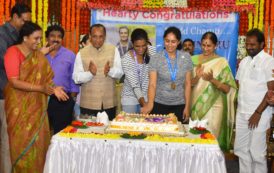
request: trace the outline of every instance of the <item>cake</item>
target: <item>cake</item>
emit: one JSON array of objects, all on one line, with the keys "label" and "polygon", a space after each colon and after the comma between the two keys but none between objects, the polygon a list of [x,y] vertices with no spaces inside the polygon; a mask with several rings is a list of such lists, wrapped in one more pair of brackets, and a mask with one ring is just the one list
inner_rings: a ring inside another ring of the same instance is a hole
[{"label": "cake", "polygon": [[154,114],[131,114],[123,112],[122,112],[116,116],[110,124],[109,126],[110,132],[111,130],[126,131],[135,131],[156,133],[160,132],[167,133],[174,133],[179,132],[179,124],[176,116],[172,113],[166,115]]}]

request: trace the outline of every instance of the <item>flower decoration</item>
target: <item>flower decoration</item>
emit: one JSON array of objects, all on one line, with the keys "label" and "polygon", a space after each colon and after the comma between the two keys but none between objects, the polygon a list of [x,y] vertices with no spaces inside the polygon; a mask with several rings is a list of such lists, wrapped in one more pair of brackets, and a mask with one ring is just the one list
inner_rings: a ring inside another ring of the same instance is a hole
[{"label": "flower decoration", "polygon": [[42,18],[43,12],[42,8],[43,10],[43,5],[42,0],[38,0],[38,10],[37,19],[37,23],[40,27],[44,27],[43,26]]},{"label": "flower decoration", "polygon": [[0,24],[1,26],[4,22],[4,0],[0,0]]},{"label": "flower decoration", "polygon": [[36,23],[36,0],[32,0],[31,4],[32,18],[32,22]]},{"label": "flower decoration", "polygon": [[264,14],[264,0],[260,0],[259,11],[259,19],[258,28],[261,30],[263,30]]},{"label": "flower decoration", "polygon": [[160,8],[164,7],[164,0],[143,0],[143,7],[146,8],[153,8],[151,9],[157,8],[155,9]]},{"label": "flower decoration", "polygon": [[193,134],[201,134],[209,132],[205,127],[192,127],[194,128],[190,128],[189,132]]},{"label": "flower decoration", "polygon": [[122,138],[133,139],[143,139],[147,137],[148,136],[144,134],[139,132],[129,132],[121,135]]},{"label": "flower decoration", "polygon": [[[270,10],[271,0],[266,0],[265,5],[265,17],[264,22],[265,20],[264,27],[264,33],[266,37],[266,38],[265,42],[267,43],[267,39],[269,31],[269,27],[270,21],[269,23],[270,17],[269,18]],[[269,46],[268,45],[268,44],[265,44],[265,51],[267,51]]]},{"label": "flower decoration", "polygon": [[[71,39],[74,38],[75,29],[76,19],[76,13],[75,15],[76,9],[76,2],[75,0],[71,0],[71,30],[70,35],[71,33],[70,37]],[[70,49],[74,51],[75,49],[76,44],[74,44],[72,43],[70,47],[72,48]]]},{"label": "flower decoration", "polygon": [[5,21],[8,21],[10,18],[10,0],[6,0],[4,1],[5,3]]},{"label": "flower decoration", "polygon": [[209,133],[204,133],[199,136],[203,139],[215,140],[215,136],[213,134]]},{"label": "flower decoration", "polygon": [[75,52],[78,52],[79,48],[79,44],[80,34],[80,10],[78,7],[76,10],[76,36],[75,43],[76,47],[75,48]]},{"label": "flower decoration", "polygon": [[84,122],[76,120],[74,122],[73,120],[71,124],[73,125],[71,126],[79,127],[84,126]]},{"label": "flower decoration", "polygon": [[45,44],[46,40],[45,33],[47,29],[48,23],[48,0],[44,0],[43,3],[44,1],[43,12],[43,23],[42,27],[43,31],[43,44]]},{"label": "flower decoration", "polygon": [[71,126],[67,126],[66,128],[61,131],[64,133],[73,133],[77,132],[77,129],[75,127]]},{"label": "flower decoration", "polygon": [[166,7],[170,7],[174,8],[175,7],[182,8],[186,8],[187,6],[187,0],[164,0],[164,6]]}]

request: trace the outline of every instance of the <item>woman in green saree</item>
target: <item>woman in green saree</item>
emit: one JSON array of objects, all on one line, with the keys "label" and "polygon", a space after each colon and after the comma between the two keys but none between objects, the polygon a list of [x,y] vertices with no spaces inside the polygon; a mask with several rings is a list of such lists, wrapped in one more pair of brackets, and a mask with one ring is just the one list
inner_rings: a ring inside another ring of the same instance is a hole
[{"label": "woman in green saree", "polygon": [[5,67],[7,75],[9,81],[4,90],[5,102],[5,110],[7,118],[7,125],[9,140],[12,168],[12,172],[41,173],[43,170],[47,149],[49,144],[50,136],[47,114],[47,109],[48,95],[54,94],[61,100],[66,100],[68,97],[61,87],[53,87],[52,79],[54,75],[46,58],[41,52],[37,50],[42,36],[42,30],[38,25],[31,22],[26,22],[21,29],[19,36],[19,44],[10,47],[7,51],[4,58]]},{"label": "woman in green saree", "polygon": [[235,114],[235,107],[234,100],[235,100],[237,87],[230,68],[225,58],[218,56],[215,52],[217,45],[218,40],[216,34],[212,32],[206,32],[202,37],[201,42],[202,54],[193,56],[192,60],[195,67],[193,71],[192,88],[192,102],[191,115],[192,119],[197,119],[202,120],[207,119],[209,128],[216,137],[222,150],[227,151],[230,147],[231,140]]}]

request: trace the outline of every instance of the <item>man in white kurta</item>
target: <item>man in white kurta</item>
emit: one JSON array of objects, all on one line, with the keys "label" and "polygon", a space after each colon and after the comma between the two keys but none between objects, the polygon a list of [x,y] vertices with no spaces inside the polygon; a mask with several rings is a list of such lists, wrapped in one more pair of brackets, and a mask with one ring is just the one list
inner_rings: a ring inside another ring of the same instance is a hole
[{"label": "man in white kurta", "polygon": [[249,56],[245,57],[241,62],[236,77],[239,83],[238,106],[236,117],[236,135],[234,149],[236,155],[239,156],[240,169],[240,173],[267,173],[266,150],[266,130],[270,127],[270,123],[272,116],[272,109],[268,105],[266,97],[268,90],[273,90],[274,79],[272,75],[272,69],[274,69],[274,58],[268,54],[264,52],[264,35],[259,29],[252,29],[247,33],[246,42],[246,48]]}]

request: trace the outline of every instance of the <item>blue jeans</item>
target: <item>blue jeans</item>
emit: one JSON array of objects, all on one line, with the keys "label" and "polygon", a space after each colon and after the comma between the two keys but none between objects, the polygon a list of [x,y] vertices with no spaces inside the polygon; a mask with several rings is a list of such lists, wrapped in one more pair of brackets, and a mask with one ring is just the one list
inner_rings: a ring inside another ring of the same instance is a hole
[{"label": "blue jeans", "polygon": [[140,113],[140,105],[139,104],[137,105],[122,105],[122,110],[127,113]]}]

